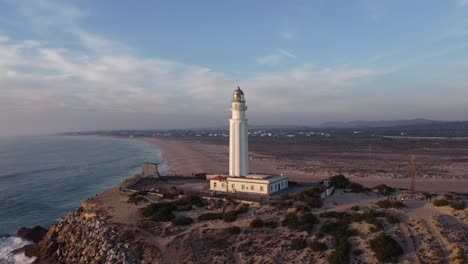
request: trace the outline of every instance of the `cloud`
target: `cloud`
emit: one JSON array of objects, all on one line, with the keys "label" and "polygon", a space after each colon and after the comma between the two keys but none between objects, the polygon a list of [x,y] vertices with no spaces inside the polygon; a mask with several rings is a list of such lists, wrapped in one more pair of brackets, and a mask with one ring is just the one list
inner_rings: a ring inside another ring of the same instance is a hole
[{"label": "cloud", "polygon": [[265,56],[258,57],[257,56],[256,61],[258,64],[271,66],[276,65],[282,62],[286,59],[293,59],[297,58],[297,56],[283,49],[280,49],[276,52]]},{"label": "cloud", "polygon": [[[59,42],[51,43],[46,39],[21,40],[4,34],[0,39],[0,124],[10,124],[1,133],[102,129],[139,128],[198,127],[206,125],[223,124],[228,115],[229,100],[234,84],[231,74],[207,67],[162,58],[142,57],[131,47],[81,27],[79,21],[88,17],[89,13],[74,7],[67,6],[60,2],[38,1],[30,6],[20,2],[24,23],[35,24],[34,29],[40,32],[47,30],[66,36],[73,44],[73,49]],[[315,114],[339,111],[348,105],[342,101],[361,86],[386,73],[372,68],[332,67],[327,68],[305,64],[285,71],[257,73],[241,77],[249,104],[255,105],[255,112],[264,114],[267,118],[272,111],[286,113],[307,113],[313,110]],[[275,65],[284,61],[297,59],[296,55],[284,49],[279,49],[273,54],[257,58],[258,63],[264,65]]]}]

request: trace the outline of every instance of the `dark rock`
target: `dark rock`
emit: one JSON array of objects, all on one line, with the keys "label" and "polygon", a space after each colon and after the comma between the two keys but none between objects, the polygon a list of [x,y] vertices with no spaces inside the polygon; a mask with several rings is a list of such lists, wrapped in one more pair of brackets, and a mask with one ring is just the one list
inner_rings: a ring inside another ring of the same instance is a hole
[{"label": "dark rock", "polygon": [[42,239],[47,233],[47,229],[44,228],[40,226],[37,226],[33,228],[29,228],[23,227],[18,230],[16,235],[21,238],[37,243],[42,240]]}]

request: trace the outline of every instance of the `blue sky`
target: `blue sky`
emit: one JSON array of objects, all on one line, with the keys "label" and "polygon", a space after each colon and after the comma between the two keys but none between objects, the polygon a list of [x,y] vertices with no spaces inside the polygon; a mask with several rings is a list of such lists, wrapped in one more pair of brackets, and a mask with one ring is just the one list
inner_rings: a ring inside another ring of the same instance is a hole
[{"label": "blue sky", "polygon": [[0,0],[0,135],[22,133],[99,129],[156,128],[215,126],[227,124],[231,92],[238,83],[245,91],[249,106],[249,118],[251,124],[318,124],[325,121],[370,120],[425,118],[444,120],[464,120],[468,111],[468,0],[432,0],[268,1],[56,1],[46,0],[30,1]]}]

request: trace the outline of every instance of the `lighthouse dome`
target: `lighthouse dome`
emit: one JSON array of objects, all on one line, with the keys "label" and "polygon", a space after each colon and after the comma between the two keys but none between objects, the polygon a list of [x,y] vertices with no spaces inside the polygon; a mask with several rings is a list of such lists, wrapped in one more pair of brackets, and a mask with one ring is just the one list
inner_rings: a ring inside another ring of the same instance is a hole
[{"label": "lighthouse dome", "polygon": [[241,90],[239,86],[235,91],[234,89],[233,96],[233,102],[245,102],[244,94],[242,90]]}]

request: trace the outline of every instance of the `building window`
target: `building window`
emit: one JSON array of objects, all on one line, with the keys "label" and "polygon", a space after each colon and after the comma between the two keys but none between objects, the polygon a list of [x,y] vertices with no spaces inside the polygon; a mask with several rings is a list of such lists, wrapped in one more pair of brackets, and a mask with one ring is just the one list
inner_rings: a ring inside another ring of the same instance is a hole
[{"label": "building window", "polygon": [[244,190],[245,188],[245,186],[243,185],[241,185],[241,189]]},{"label": "building window", "polygon": [[251,189],[252,190],[254,190],[254,186],[252,184]]},{"label": "building window", "polygon": [[260,186],[260,191],[263,192],[264,190],[263,186]]},{"label": "building window", "polygon": [[216,188],[217,187],[217,183],[215,182],[213,182],[213,187]]},{"label": "building window", "polygon": [[270,187],[271,192],[272,191],[274,190],[274,186],[272,184]]},{"label": "building window", "polygon": [[235,189],[235,184],[231,184],[231,188],[234,189]]},{"label": "building window", "polygon": [[222,182],[221,187],[224,188],[225,186],[224,182],[223,184]]}]

